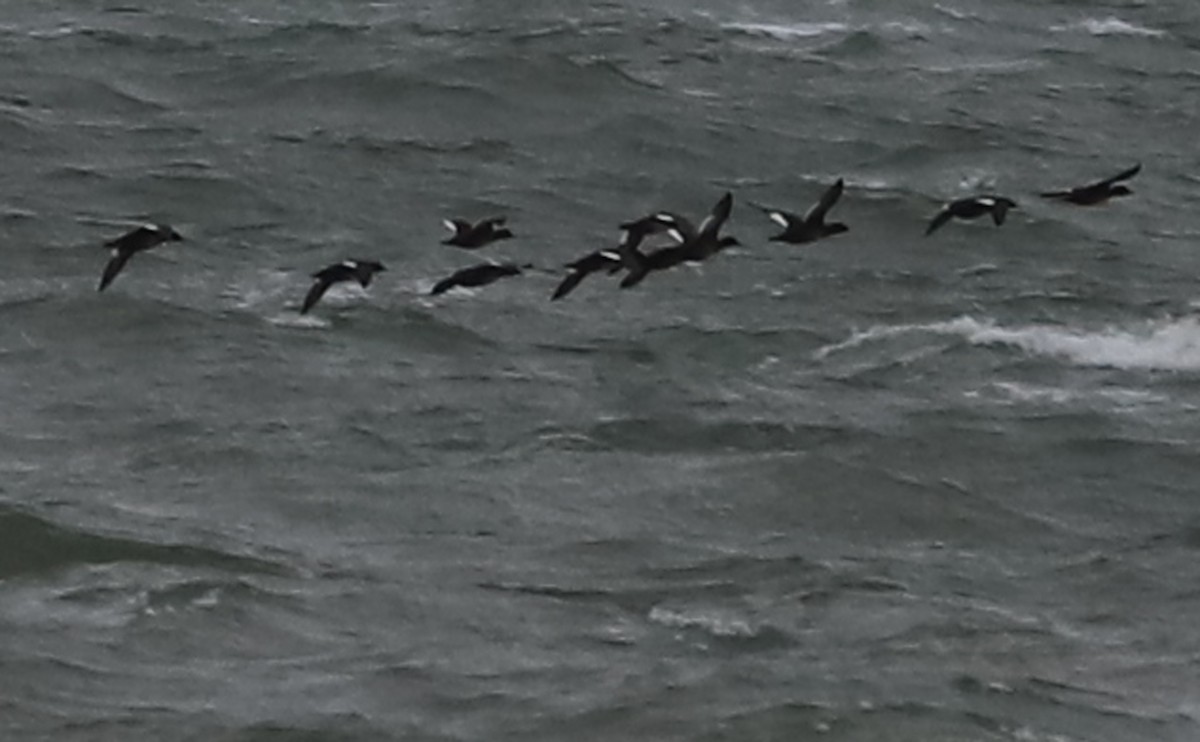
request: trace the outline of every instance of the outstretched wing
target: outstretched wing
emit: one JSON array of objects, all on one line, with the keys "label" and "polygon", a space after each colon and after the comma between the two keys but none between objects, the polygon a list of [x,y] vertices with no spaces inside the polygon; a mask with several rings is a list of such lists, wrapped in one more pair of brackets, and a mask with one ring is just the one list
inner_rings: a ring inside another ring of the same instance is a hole
[{"label": "outstretched wing", "polygon": [[618,246],[618,254],[622,265],[629,271],[637,271],[642,270],[645,260],[645,255],[640,251],[639,246],[645,232],[638,225],[647,220],[640,220],[636,223],[630,223]]},{"label": "outstretched wing", "polygon": [[695,240],[698,233],[693,224],[685,217],[669,212],[658,212],[649,218],[660,227],[652,232],[664,231],[676,242],[681,244]]},{"label": "outstretched wing", "polygon": [[429,295],[438,295],[444,293],[457,285],[457,274],[443,279],[435,284],[431,290]]},{"label": "outstretched wing", "polygon": [[793,224],[804,220],[796,214],[782,210],[769,207],[755,203],[750,204],[763,212],[769,219],[785,229],[790,229]]},{"label": "outstretched wing", "polygon": [[649,269],[644,262],[642,264],[630,270],[627,274],[621,281],[619,285],[622,289],[630,288],[640,283],[649,273]]},{"label": "outstretched wing", "polygon": [[948,208],[943,208],[931,221],[926,230],[925,235],[928,236],[941,227],[952,218],[952,211]]},{"label": "outstretched wing", "polygon": [[305,296],[300,313],[305,314],[318,302],[332,285],[333,281],[326,277],[317,274],[315,280]]},{"label": "outstretched wing", "polygon": [[1134,166],[1116,175],[1088,186],[1088,188],[1094,188],[1110,186],[1118,182],[1129,179],[1137,175],[1141,169],[1141,162]]},{"label": "outstretched wing", "polygon": [[690,222],[685,218],[672,212],[660,211],[635,220],[619,224],[623,232],[620,243],[620,248],[632,248],[636,249],[647,236],[660,233],[668,233],[675,242],[681,243],[694,236],[695,231]]},{"label": "outstretched wing", "polygon": [[733,198],[731,192],[726,192],[722,197],[714,206],[710,213],[701,223],[697,232],[697,236],[704,236],[715,235],[730,215],[732,207],[732,202]]},{"label": "outstretched wing", "polygon": [[1089,196],[1106,196],[1110,187],[1116,183],[1132,178],[1140,172],[1142,165],[1139,163],[1113,176],[1087,185],[1065,190],[1044,192],[1039,195],[1045,198],[1070,198],[1074,197],[1085,198]]},{"label": "outstretched wing", "polygon": [[113,255],[107,264],[104,270],[99,284],[98,291],[102,291],[111,283],[124,267],[133,253],[128,251],[118,249],[113,251]]},{"label": "outstretched wing", "polygon": [[606,268],[609,275],[616,273],[625,268],[624,261],[619,251],[603,250],[599,252],[601,256],[606,262]]},{"label": "outstretched wing", "polygon": [[588,275],[588,271],[577,269],[570,271],[560,284],[556,288],[551,297],[552,301],[560,299],[566,296],[577,287],[582,280]]},{"label": "outstretched wing", "polygon": [[833,185],[826,189],[818,202],[805,215],[803,220],[807,223],[822,223],[826,214],[836,203],[842,195],[844,188],[844,180],[840,177]]}]

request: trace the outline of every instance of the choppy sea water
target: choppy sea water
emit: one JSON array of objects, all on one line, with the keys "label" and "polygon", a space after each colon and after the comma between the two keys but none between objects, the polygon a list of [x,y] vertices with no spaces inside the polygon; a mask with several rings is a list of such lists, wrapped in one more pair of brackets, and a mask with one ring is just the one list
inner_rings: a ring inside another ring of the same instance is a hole
[{"label": "choppy sea water", "polygon": [[[1178,2],[613,2],[567,7],[560,3],[86,2],[8,4],[1,13],[0,226],[5,258],[0,303],[0,736],[7,740],[1054,740],[1195,740],[1200,734],[1200,503],[1197,499],[1200,324],[1195,308],[1200,189],[1194,153],[1200,6]],[[616,223],[661,207],[701,216],[726,189],[737,199],[728,228],[745,246],[624,291],[594,275],[564,302],[547,302],[561,263],[616,241]],[[433,282],[477,257],[440,246],[442,217],[507,214],[518,238],[486,251],[545,269],[484,288],[427,298]],[[802,211],[838,176],[848,184],[835,213],[852,231],[806,248],[767,242],[774,229],[750,201]],[[137,257],[103,295],[95,291],[107,239],[148,218],[170,222],[188,239]],[[367,290],[336,287],[309,316],[296,314],[312,271],[348,256],[380,258],[390,268]],[[926,239],[923,226],[944,200],[989,190],[1019,202],[1006,224],[953,223]],[[1087,210],[1038,200],[1038,191],[1092,181],[1141,161],[1133,196]]]}]

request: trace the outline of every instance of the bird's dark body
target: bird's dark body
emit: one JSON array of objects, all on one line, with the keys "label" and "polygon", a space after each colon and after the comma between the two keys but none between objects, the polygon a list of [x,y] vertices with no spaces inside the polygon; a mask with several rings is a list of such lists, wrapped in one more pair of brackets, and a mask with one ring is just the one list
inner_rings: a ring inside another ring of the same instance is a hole
[{"label": "bird's dark body", "polygon": [[1014,201],[1006,197],[994,195],[984,195],[955,200],[945,205],[934,217],[929,224],[925,233],[927,237],[953,218],[965,220],[972,220],[990,213],[995,226],[1004,224],[1008,210],[1018,207]]},{"label": "bird's dark body", "polygon": [[509,239],[514,236],[511,231],[503,226],[506,221],[506,217],[496,217],[482,220],[477,223],[473,224],[464,220],[454,219],[445,221],[448,228],[453,229],[454,235],[448,238],[441,243],[465,249],[478,249],[499,240]]},{"label": "bird's dark body", "polygon": [[104,270],[97,290],[103,292],[122,270],[131,257],[137,253],[148,250],[169,241],[182,241],[183,237],[169,225],[144,225],[121,236],[105,242],[104,246],[112,250],[112,255]]},{"label": "bird's dark body", "polygon": [[565,265],[568,270],[567,274],[556,288],[550,300],[557,300],[566,296],[577,287],[582,280],[592,273],[606,270],[610,275],[622,269],[623,265],[620,255],[610,250],[597,250]]},{"label": "bird's dark body", "polygon": [[524,266],[519,266],[512,263],[482,263],[455,272],[446,278],[438,282],[430,291],[430,295],[438,295],[457,287],[478,287],[490,284],[502,278],[521,274]]},{"label": "bird's dark body", "polygon": [[720,230],[731,214],[732,204],[732,193],[725,193],[697,229],[686,218],[667,212],[661,212],[623,226],[628,230],[636,229],[646,234],[664,229],[678,240],[680,244],[659,249],[647,254],[640,251],[636,242],[622,245],[620,250],[623,262],[629,271],[619,284],[623,288],[630,288],[637,285],[651,272],[665,270],[686,262],[700,262],[706,260],[725,248],[740,244],[736,238],[719,235]]},{"label": "bird's dark body", "polygon": [[828,212],[837,202],[841,196],[844,188],[844,180],[840,178],[825,191],[819,201],[803,216],[777,209],[756,205],[762,211],[783,228],[781,232],[767,239],[790,244],[805,244],[848,231],[848,226],[840,222],[827,223],[825,219]]},{"label": "bird's dark body", "polygon": [[346,281],[356,281],[364,288],[369,286],[375,273],[386,270],[382,263],[372,260],[349,259],[340,263],[334,264],[312,274],[314,281],[304,299],[300,313],[305,314],[319,301],[333,284]]},{"label": "bird's dark body", "polygon": [[1086,185],[1065,190],[1045,192],[1040,195],[1044,198],[1059,200],[1077,205],[1088,206],[1103,203],[1114,197],[1126,196],[1132,194],[1133,190],[1120,182],[1134,177],[1141,171],[1140,163],[1112,177]]}]

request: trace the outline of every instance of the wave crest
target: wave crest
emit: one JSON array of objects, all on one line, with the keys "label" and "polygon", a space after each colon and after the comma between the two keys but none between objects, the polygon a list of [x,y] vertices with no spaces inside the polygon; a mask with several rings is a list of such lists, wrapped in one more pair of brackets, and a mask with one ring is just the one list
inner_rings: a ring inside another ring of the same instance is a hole
[{"label": "wave crest", "polygon": [[1147,323],[1142,328],[1130,329],[1114,327],[1096,331],[1044,325],[1005,327],[991,321],[965,316],[942,322],[874,327],[854,334],[847,340],[821,348],[815,353],[818,359],[867,344],[906,335],[925,333],[944,336],[958,336],[975,345],[1002,345],[1014,347],[1030,354],[1064,359],[1078,365],[1135,370],[1200,371],[1200,319],[1189,317]]},{"label": "wave crest", "polygon": [[1074,24],[1051,27],[1055,31],[1063,31],[1082,30],[1094,36],[1106,36],[1117,35],[1151,37],[1161,37],[1165,35],[1164,31],[1147,27],[1139,26],[1120,19],[1114,16],[1103,18],[1088,18]]}]

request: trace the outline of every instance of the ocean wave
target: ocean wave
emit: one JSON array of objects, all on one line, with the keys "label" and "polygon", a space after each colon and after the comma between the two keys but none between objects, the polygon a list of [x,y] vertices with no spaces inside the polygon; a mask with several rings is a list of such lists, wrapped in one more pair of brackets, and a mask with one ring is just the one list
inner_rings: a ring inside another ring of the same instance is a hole
[{"label": "ocean wave", "polygon": [[284,45],[298,42],[311,43],[314,38],[327,38],[338,40],[358,36],[373,31],[373,25],[365,23],[343,22],[327,19],[312,19],[299,22],[267,20],[247,15],[243,15],[236,23],[226,26],[225,32],[233,38],[254,43],[268,42],[272,45]]},{"label": "ocean wave", "polygon": [[684,636],[691,634],[700,636],[702,647],[710,640],[725,643],[735,643],[742,648],[774,649],[791,643],[791,639],[785,631],[744,615],[739,611],[722,608],[685,608],[654,605],[647,614],[647,620],[652,624],[675,630]]},{"label": "ocean wave", "polygon": [[266,317],[265,321],[273,326],[307,329],[329,329],[333,323],[316,315],[302,315],[296,312],[284,311]]},{"label": "ocean wave", "polygon": [[685,629],[697,629],[718,638],[730,638],[741,639],[754,638],[759,635],[759,628],[754,626],[747,618],[719,611],[681,610],[655,606],[649,611],[648,618],[651,622],[670,628]]},{"label": "ocean wave", "polygon": [[606,450],[652,453],[715,451],[761,452],[766,451],[790,451],[804,448],[818,441],[841,435],[842,429],[808,423],[781,423],[764,419],[740,420],[682,420],[659,417],[632,417],[598,422],[584,431],[589,441]]},{"label": "ocean wave", "polygon": [[926,38],[933,32],[927,24],[909,18],[878,23],[855,25],[839,21],[809,22],[729,22],[720,24],[720,28],[729,33],[781,42],[797,42],[829,38],[838,39],[866,39],[877,42],[882,40],[901,41]]},{"label": "ocean wave", "polygon": [[[1009,381],[997,381],[990,385],[989,392],[1002,399],[1017,403],[1032,403],[1040,405],[1047,403],[1060,405],[1069,403],[1084,395],[1078,390],[1060,387]],[[1168,402],[1167,397],[1144,390],[1115,388],[1089,392],[1087,396],[1097,396],[1106,400],[1115,407],[1133,409]]]},{"label": "ocean wave", "polygon": [[161,544],[117,536],[106,535],[61,525],[16,508],[0,505],[0,579],[15,576],[64,568],[76,564],[98,564],[129,561],[227,569],[265,573],[278,573],[279,566],[251,557],[232,554],[205,547],[182,544]]},{"label": "ocean wave", "polygon": [[830,34],[841,33],[851,30],[849,25],[840,22],[792,23],[788,24],[776,23],[751,23],[735,22],[721,25],[722,29],[754,36],[764,36],[783,41],[816,37]]},{"label": "ocean wave", "polygon": [[975,345],[1001,345],[1014,347],[1033,355],[1064,359],[1081,366],[1134,370],[1200,371],[1200,321],[1192,317],[1147,323],[1140,329],[1109,328],[1096,331],[1044,325],[1004,327],[993,321],[964,316],[949,321],[873,327],[853,334],[846,340],[817,349],[815,356],[820,359],[874,342],[921,333],[960,337]]},{"label": "ocean wave", "polygon": [[1058,32],[1084,31],[1094,36],[1111,36],[1116,35],[1150,37],[1161,37],[1166,35],[1166,31],[1136,25],[1113,16],[1103,18],[1090,18],[1071,24],[1052,26],[1050,30]]}]

